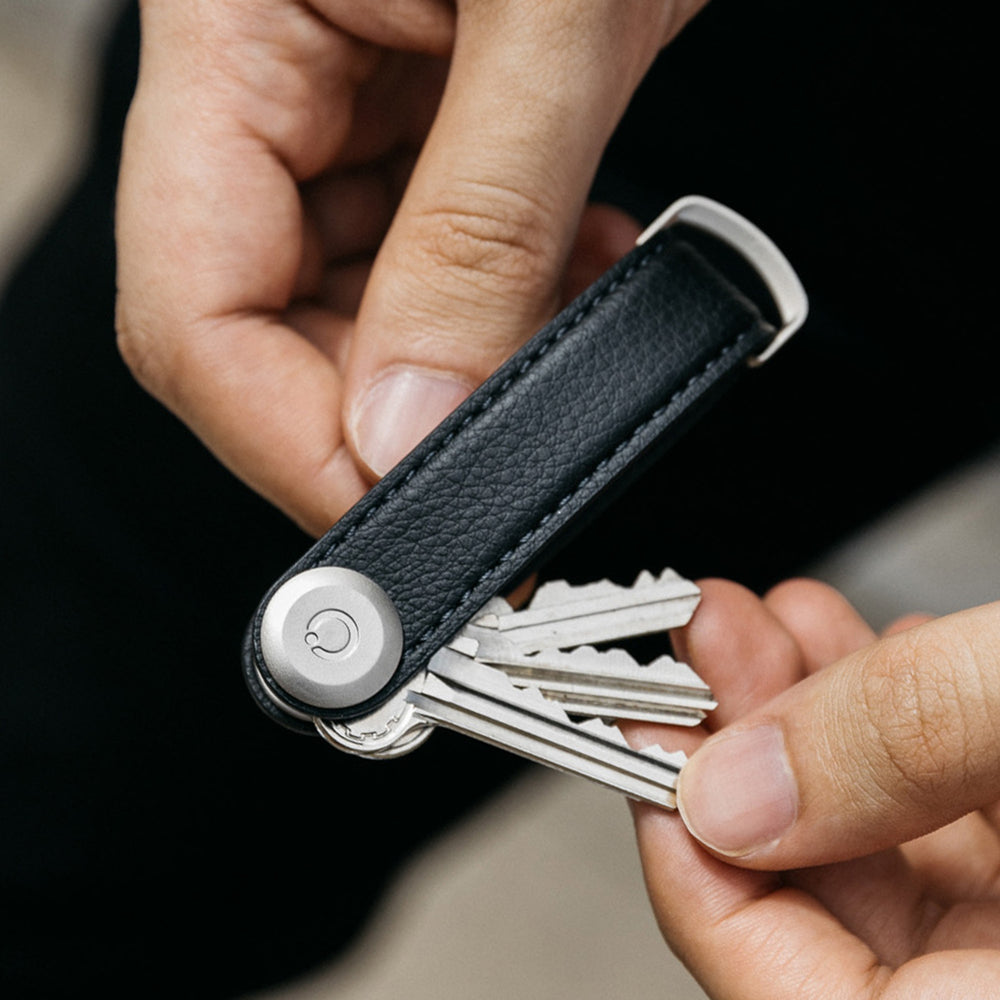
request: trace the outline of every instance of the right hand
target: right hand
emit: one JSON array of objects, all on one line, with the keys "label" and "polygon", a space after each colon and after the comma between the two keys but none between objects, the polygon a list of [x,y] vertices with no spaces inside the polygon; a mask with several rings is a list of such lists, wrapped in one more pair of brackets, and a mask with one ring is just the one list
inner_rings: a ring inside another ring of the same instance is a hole
[{"label": "right hand", "polygon": [[[712,718],[713,736],[682,734],[693,754],[681,774],[677,804],[694,842],[676,815],[638,805],[635,811],[640,846],[653,906],[665,935],[711,996],[733,1000],[960,1000],[1000,997],[1000,602],[937,619],[911,615],[880,640],[841,595],[814,581],[793,581],[776,588],[762,601],[736,584],[707,580],[695,619],[678,637],[677,650],[715,690],[720,703]],[[639,745],[664,737],[651,727],[639,727],[632,739]]]},{"label": "right hand", "polygon": [[404,0],[390,5],[341,0],[211,0],[144,0],[140,80],[126,129],[118,200],[119,336],[122,353],[140,382],[185,421],[227,466],[312,533],[321,533],[574,293],[627,250],[639,229],[610,208],[584,211],[586,196],[605,144],[659,48],[674,36],[705,0],[457,0]]}]

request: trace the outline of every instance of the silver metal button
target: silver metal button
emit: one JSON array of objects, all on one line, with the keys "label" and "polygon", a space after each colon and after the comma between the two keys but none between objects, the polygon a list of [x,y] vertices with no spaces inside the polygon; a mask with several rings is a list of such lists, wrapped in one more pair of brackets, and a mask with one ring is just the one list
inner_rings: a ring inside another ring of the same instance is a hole
[{"label": "silver metal button", "polygon": [[274,681],[290,696],[317,709],[343,708],[356,704],[377,693],[392,676],[401,658],[403,631],[396,609],[384,591],[365,575],[342,567],[319,567],[302,572],[286,581],[273,595],[262,617],[261,642],[264,661]]}]

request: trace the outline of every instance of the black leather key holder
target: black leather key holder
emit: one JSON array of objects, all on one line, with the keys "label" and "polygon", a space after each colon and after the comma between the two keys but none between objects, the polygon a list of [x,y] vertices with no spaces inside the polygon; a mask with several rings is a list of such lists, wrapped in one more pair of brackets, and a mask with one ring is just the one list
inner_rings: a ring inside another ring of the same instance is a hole
[{"label": "black leather key holder", "polygon": [[[734,378],[769,357],[804,321],[808,305],[797,276],[771,241],[742,217],[713,201],[693,196],[677,202],[641,236],[636,248],[538,333],[366,495],[271,588],[249,626],[244,647],[245,677],[256,700],[267,713],[289,727],[313,732],[313,720],[337,721],[368,715],[393,696],[493,596],[508,591],[681,434]],[[775,322],[766,321],[757,305],[714,263],[713,244],[747,262],[765,287]]]}]

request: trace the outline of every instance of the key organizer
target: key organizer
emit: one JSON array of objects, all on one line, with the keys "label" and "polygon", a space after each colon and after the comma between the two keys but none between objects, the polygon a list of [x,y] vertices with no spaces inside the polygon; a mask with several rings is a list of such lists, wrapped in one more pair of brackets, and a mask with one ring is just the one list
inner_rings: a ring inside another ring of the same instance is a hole
[{"label": "key organizer", "polygon": [[[298,730],[368,716],[399,693],[491,597],[509,589],[678,437],[734,378],[769,357],[806,318],[806,298],[793,271],[768,238],[736,213],[707,199],[692,196],[675,204],[643,234],[637,247],[524,346],[274,584],[251,622],[244,646],[245,678],[259,705],[277,721]],[[736,250],[763,281],[779,319],[775,325],[714,263],[713,245]],[[323,693],[324,677],[338,677],[339,663],[350,677],[349,689]]]}]

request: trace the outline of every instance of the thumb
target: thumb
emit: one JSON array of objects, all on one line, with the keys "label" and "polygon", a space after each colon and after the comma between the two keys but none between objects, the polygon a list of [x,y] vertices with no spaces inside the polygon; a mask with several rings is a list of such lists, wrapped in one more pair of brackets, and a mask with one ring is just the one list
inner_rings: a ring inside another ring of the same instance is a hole
[{"label": "thumb", "polygon": [[453,60],[441,106],[368,281],[351,350],[345,388],[345,429],[356,458],[375,476],[384,473],[557,310],[563,273],[593,176],[605,144],[665,35],[663,27],[637,15],[621,19],[619,2],[574,0],[553,5],[502,0],[492,3],[459,4]]},{"label": "thumb", "polygon": [[1000,602],[934,620],[880,641],[820,671],[704,743],[683,770],[678,789],[679,809],[691,833],[713,852],[752,869],[786,869],[831,862],[867,854],[908,841],[1000,798]]}]

